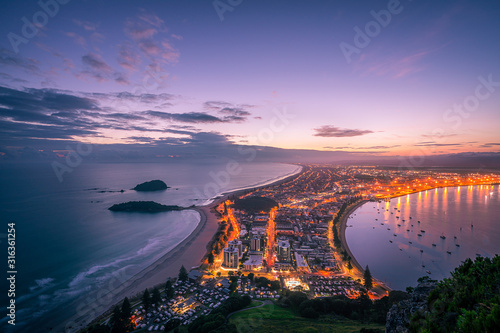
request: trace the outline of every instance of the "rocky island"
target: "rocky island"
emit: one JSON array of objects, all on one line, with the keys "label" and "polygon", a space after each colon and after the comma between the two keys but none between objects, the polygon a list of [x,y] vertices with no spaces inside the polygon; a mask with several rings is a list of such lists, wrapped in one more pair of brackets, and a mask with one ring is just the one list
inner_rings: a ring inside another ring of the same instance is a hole
[{"label": "rocky island", "polygon": [[165,182],[164,182],[160,180],[154,180],[150,181],[139,184],[133,188],[133,190],[138,191],[155,191],[166,190],[168,187]]},{"label": "rocky island", "polygon": [[166,205],[160,204],[156,202],[150,201],[131,201],[123,203],[116,204],[108,208],[109,210],[117,212],[136,212],[153,213],[171,211],[177,211],[185,209],[179,206],[173,205]]}]

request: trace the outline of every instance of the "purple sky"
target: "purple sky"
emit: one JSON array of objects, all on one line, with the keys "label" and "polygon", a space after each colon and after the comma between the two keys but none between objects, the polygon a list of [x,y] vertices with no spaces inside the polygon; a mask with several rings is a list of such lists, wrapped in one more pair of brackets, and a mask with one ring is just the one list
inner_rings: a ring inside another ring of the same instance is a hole
[{"label": "purple sky", "polygon": [[[350,152],[369,152],[381,155],[405,155],[417,151],[427,155],[466,152],[498,152],[500,111],[500,6],[494,1],[360,1],[343,5],[336,1],[70,1],[64,4],[51,0],[45,10],[35,1],[18,1],[3,5],[0,15],[0,154],[26,147],[37,149],[63,149],[67,142],[81,141],[97,144],[160,146],[165,150],[196,144],[206,150],[221,143]],[[35,20],[39,26],[26,24]]]}]

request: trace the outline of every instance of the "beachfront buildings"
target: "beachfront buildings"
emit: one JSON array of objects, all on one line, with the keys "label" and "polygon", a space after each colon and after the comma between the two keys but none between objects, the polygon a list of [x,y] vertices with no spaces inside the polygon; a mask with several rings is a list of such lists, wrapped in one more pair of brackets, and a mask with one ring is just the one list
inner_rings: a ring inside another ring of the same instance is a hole
[{"label": "beachfront buildings", "polygon": [[290,244],[288,240],[282,240],[278,242],[278,258],[280,262],[290,263],[291,259],[291,253]]},{"label": "beachfront buildings", "polygon": [[223,265],[225,268],[232,269],[237,269],[239,264],[239,252],[238,248],[231,246],[228,247],[224,249],[224,254]]},{"label": "beachfront buildings", "polygon": [[243,248],[242,241],[235,239],[228,242],[229,247],[232,247],[237,249],[238,251],[238,257],[241,258],[243,253]]}]

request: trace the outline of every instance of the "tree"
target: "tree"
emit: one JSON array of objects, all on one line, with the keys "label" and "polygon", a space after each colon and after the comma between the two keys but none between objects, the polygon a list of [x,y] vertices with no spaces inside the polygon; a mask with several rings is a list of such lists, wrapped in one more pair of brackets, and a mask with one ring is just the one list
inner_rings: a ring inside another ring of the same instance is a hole
[{"label": "tree", "polygon": [[122,304],[121,313],[121,318],[125,319],[129,319],[131,316],[131,306],[128,298],[126,297],[123,302]]},{"label": "tree", "polygon": [[121,311],[118,305],[115,307],[110,321],[112,329],[111,331],[114,333],[120,333],[124,332],[123,322],[122,317]]},{"label": "tree", "polygon": [[124,330],[124,332],[130,332],[134,330],[135,326],[130,319],[131,315],[132,315],[131,306],[128,298],[126,297],[123,302],[122,304],[121,313],[122,326]]},{"label": "tree", "polygon": [[254,279],[254,273],[250,273],[248,274],[248,278],[252,283]]},{"label": "tree", "polygon": [[207,259],[208,259],[208,262],[211,266],[214,262],[214,256],[212,252],[210,252]]},{"label": "tree", "polygon": [[179,271],[178,277],[180,281],[184,282],[187,281],[188,277],[188,273],[185,267],[182,265]]},{"label": "tree", "polygon": [[367,264],[364,274],[364,285],[367,290],[368,290],[372,289],[373,285],[373,280],[369,268]]},{"label": "tree", "polygon": [[149,310],[151,303],[150,293],[149,292],[147,288],[144,292],[142,299],[142,302],[144,307],[147,313],[148,309]]},{"label": "tree", "polygon": [[160,304],[161,300],[161,296],[159,291],[158,288],[155,287],[153,290],[151,300],[151,302],[157,306]]},{"label": "tree", "polygon": [[352,270],[353,267],[350,260],[349,259],[347,267],[349,271]]},{"label": "tree", "polygon": [[174,290],[172,284],[172,283],[169,279],[166,284],[165,290],[167,299],[171,299],[174,295]]}]

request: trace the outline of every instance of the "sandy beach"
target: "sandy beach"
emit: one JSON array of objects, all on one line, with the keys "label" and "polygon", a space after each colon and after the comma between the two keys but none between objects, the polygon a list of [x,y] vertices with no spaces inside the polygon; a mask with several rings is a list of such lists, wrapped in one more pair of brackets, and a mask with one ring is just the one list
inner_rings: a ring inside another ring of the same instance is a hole
[{"label": "sandy beach", "polygon": [[216,206],[230,197],[238,196],[257,189],[277,185],[288,181],[299,175],[303,169],[299,171],[275,182],[250,188],[246,188],[224,193],[208,205],[191,208],[200,214],[200,222],[190,235],[175,247],[155,262],[137,274],[116,286],[112,285],[98,292],[101,297],[88,297],[95,301],[84,306],[80,304],[73,304],[80,313],[58,327],[55,331],[64,331],[63,327],[82,328],[86,325],[111,309],[115,304],[119,304],[125,297],[135,297],[146,289],[166,282],[169,277],[176,277],[182,265],[188,270],[200,266],[207,252],[207,246],[219,228],[218,220],[213,211]]},{"label": "sandy beach", "polygon": [[[363,200],[348,207],[344,213],[341,219],[340,224],[339,237],[343,247],[348,254],[351,258],[351,263],[354,268],[358,270],[361,275],[364,274],[364,269],[355,258],[347,244],[345,232],[347,227],[347,223],[350,215],[353,214],[356,209],[369,202],[368,200]],[[372,291],[373,291],[380,295],[385,295],[385,291],[390,291],[391,289],[373,275],[373,279],[377,281],[379,285],[375,287]]]},{"label": "sandy beach", "polygon": [[348,246],[345,235],[347,224],[349,217],[356,209],[364,204],[369,201],[364,200],[348,207],[344,213],[341,219],[340,224],[339,237],[343,247],[348,254],[351,258],[351,264],[356,268],[362,273],[364,272],[364,268],[358,263],[356,259],[353,255]]}]

